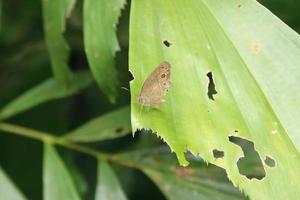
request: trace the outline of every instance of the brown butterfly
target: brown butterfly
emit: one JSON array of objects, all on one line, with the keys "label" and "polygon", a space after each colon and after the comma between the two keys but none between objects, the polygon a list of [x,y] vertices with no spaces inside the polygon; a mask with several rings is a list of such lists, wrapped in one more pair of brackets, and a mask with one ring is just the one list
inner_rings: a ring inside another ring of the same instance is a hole
[{"label": "brown butterfly", "polygon": [[139,96],[138,97],[138,102],[144,106],[151,107],[159,107],[159,106],[163,100],[164,97],[168,91],[171,86],[171,82],[170,78],[171,74],[171,64],[165,61],[162,61],[149,76],[145,81],[143,85]]}]

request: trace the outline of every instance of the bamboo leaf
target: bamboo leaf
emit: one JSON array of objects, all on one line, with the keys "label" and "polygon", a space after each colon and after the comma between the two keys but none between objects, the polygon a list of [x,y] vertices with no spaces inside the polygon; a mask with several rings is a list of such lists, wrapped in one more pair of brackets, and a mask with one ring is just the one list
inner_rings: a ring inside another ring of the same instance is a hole
[{"label": "bamboo leaf", "polygon": [[68,65],[69,53],[69,47],[63,35],[65,31],[66,23],[66,19],[70,14],[75,3],[75,0],[42,0],[43,14],[43,22],[44,26],[45,38],[49,53],[51,64],[55,79],[62,86],[66,88],[70,86],[69,83],[72,75]]},{"label": "bamboo leaf", "polygon": [[98,200],[114,200],[116,199],[121,200],[125,200],[127,199],[116,176],[109,164],[105,161],[99,161],[98,164],[98,181],[96,191],[96,195],[95,199]]},{"label": "bamboo leaf", "polygon": [[[222,1],[198,0],[184,1],[134,0],[131,5],[130,38],[130,46],[129,65],[135,79],[131,82],[131,93],[132,123],[133,131],[143,128],[151,129],[164,139],[177,155],[180,164],[185,166],[188,164],[183,152],[190,151],[195,155],[199,155],[209,162],[226,169],[228,176],[233,183],[253,199],[296,199],[300,198],[298,191],[300,174],[299,169],[300,164],[298,124],[300,124],[300,112],[299,108],[300,92],[298,88],[300,77],[300,59],[300,39],[298,35],[257,2],[250,0],[234,0]],[[142,105],[137,102],[138,95],[146,78],[163,59],[171,64],[171,74],[172,86],[165,99],[158,109],[150,108],[141,110]],[[259,161],[264,173],[262,177],[258,178],[249,177],[243,174],[240,165],[248,156],[241,145],[241,141],[249,144]],[[224,151],[224,158],[216,160],[213,154],[214,149]],[[273,168],[262,162],[270,156],[276,164]],[[292,183],[293,187],[285,187]],[[277,188],[286,188],[284,191]]]},{"label": "bamboo leaf", "polygon": [[0,166],[0,199],[3,200],[25,200],[26,198],[24,196],[10,179],[6,174]]},{"label": "bamboo leaf", "polygon": [[86,71],[81,71],[83,72],[78,72],[74,74],[71,78],[70,87],[67,89],[64,88],[57,82],[52,78],[45,81],[34,87],[22,94],[3,108],[1,109],[0,114],[0,119],[2,120],[10,117],[33,107],[40,104],[54,99],[63,98],[72,95],[82,89],[88,86],[92,83],[92,77],[90,73]]},{"label": "bamboo leaf", "polygon": [[224,170],[212,165],[207,166],[207,164],[200,160],[196,160],[195,158],[190,158],[191,164],[189,167],[185,168],[177,166],[177,162],[175,156],[171,156],[168,149],[163,147],[155,148],[141,150],[120,154],[118,155],[117,159],[130,161],[132,166],[136,166],[152,179],[154,183],[158,186],[168,199],[172,200],[183,199],[190,199],[188,200],[199,199],[207,200],[216,199],[246,199],[229,181]]},{"label": "bamboo leaf", "polygon": [[130,107],[125,107],[114,111],[110,112],[94,119],[86,123],[80,127],[69,133],[64,136],[64,138],[77,142],[94,142],[107,139],[111,139],[123,136],[131,132],[130,115]]},{"label": "bamboo leaf", "polygon": [[54,148],[50,145],[49,144],[45,144],[44,149],[44,155],[43,178],[44,190],[43,197],[44,195],[44,200],[63,199],[78,200],[80,199],[70,175],[61,159]]},{"label": "bamboo leaf", "polygon": [[116,35],[116,25],[122,9],[125,4],[125,0],[89,0],[84,2],[84,40],[86,52],[91,69],[96,80],[99,86],[109,99],[111,102],[115,102],[119,89],[119,83],[117,71],[115,65],[114,57],[116,52],[120,50]]}]

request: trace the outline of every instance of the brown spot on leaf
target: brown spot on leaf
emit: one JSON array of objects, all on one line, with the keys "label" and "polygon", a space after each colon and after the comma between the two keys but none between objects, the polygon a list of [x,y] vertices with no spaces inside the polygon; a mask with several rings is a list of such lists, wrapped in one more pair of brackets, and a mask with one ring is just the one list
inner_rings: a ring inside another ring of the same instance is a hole
[{"label": "brown spot on leaf", "polygon": [[156,182],[160,182],[161,178],[162,177],[158,175],[160,174],[155,173],[151,173],[151,175],[152,179]]},{"label": "brown spot on leaf", "polygon": [[172,187],[168,184],[164,184],[163,187],[163,189],[167,192],[169,192],[171,188]]},{"label": "brown spot on leaf", "polygon": [[156,158],[158,157],[153,156],[148,158],[151,160],[153,166],[154,165],[156,168],[158,165],[162,165],[165,164],[164,160],[160,159]]},{"label": "brown spot on leaf", "polygon": [[259,43],[255,42],[254,41],[251,45],[251,49],[253,53],[258,54],[261,50],[261,45]]},{"label": "brown spot on leaf", "polygon": [[95,51],[94,54],[94,56],[96,59],[100,57],[100,55],[98,51]]},{"label": "brown spot on leaf", "polygon": [[120,127],[121,128],[118,128],[114,131],[119,134],[122,132],[123,132],[124,129]]},{"label": "brown spot on leaf", "polygon": [[180,177],[186,178],[187,177],[192,177],[196,172],[196,170],[192,168],[184,167],[172,167],[172,169],[170,170],[174,171],[177,176]]}]

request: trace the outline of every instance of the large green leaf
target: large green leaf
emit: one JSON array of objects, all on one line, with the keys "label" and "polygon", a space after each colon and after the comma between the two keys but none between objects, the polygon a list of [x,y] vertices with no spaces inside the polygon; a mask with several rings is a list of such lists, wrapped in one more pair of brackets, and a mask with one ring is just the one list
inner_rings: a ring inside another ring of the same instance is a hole
[{"label": "large green leaf", "polygon": [[3,108],[1,109],[0,114],[0,119],[5,119],[17,114],[37,105],[45,102],[51,100],[66,97],[71,95],[88,86],[92,83],[92,77],[89,71],[85,71],[75,73],[71,76],[70,85],[68,89],[63,88],[60,84],[52,78],[45,81],[34,87],[22,94]]},{"label": "large green leaf", "polygon": [[113,170],[110,166],[106,161],[99,161],[98,164],[98,181],[96,189],[96,195],[95,199],[98,200],[125,200],[127,199],[116,176]]},{"label": "large green leaf", "polygon": [[[144,128],[153,130],[166,141],[171,148],[176,154],[181,165],[188,165],[183,152],[190,151],[195,155],[199,155],[209,162],[225,168],[231,181],[253,199],[295,199],[300,198],[298,191],[300,187],[300,159],[298,150],[300,141],[297,126],[300,122],[299,104],[300,100],[300,92],[298,88],[300,77],[300,40],[298,35],[257,2],[250,0],[195,0],[187,1],[133,0],[131,10],[129,67],[135,78],[131,83],[132,126],[134,130]],[[170,62],[172,67],[171,72],[172,86],[159,108],[143,108],[137,101],[137,97],[146,78],[163,59]],[[252,150],[258,153],[260,160],[264,160],[267,156],[273,158],[276,164],[273,168],[263,165],[266,174],[262,180],[250,179],[239,173],[239,165],[247,155],[237,142],[233,141],[231,135],[235,135],[237,140],[248,141]],[[224,152],[224,158],[215,160],[212,152],[215,148]],[[285,187],[290,184],[294,187]]]},{"label": "large green leaf", "polygon": [[55,78],[61,85],[66,88],[70,86],[71,72],[68,66],[69,48],[67,43],[64,38],[63,34],[65,30],[66,19],[69,15],[75,3],[75,0],[42,0],[43,16],[43,21],[45,36],[45,38],[49,53],[53,71]]},{"label": "large green leaf", "polygon": [[26,199],[24,196],[10,179],[5,173],[0,166],[0,199],[3,200],[24,200]]},{"label": "large green leaf", "polygon": [[131,132],[130,115],[130,107],[125,107],[111,112],[96,118],[86,123],[80,127],[71,132],[66,134],[64,138],[74,141],[79,142],[94,142],[107,139],[111,139],[123,136]]},{"label": "large green leaf", "polygon": [[130,161],[131,165],[135,166],[147,174],[159,187],[168,199],[190,199],[188,200],[199,199],[207,200],[216,199],[245,199],[239,192],[229,181],[224,170],[212,165],[207,166],[207,164],[194,158],[190,158],[191,164],[188,168],[185,168],[177,166],[177,162],[174,156],[170,156],[169,149],[162,147],[153,149],[135,151],[118,155],[118,160],[122,160]]},{"label": "large green leaf", "polygon": [[61,159],[54,148],[49,144],[45,144],[44,148],[43,181],[44,186],[44,190],[43,197],[44,195],[44,200],[63,199],[78,200],[80,199],[70,175]]},{"label": "large green leaf", "polygon": [[119,83],[117,71],[115,67],[115,63],[114,58],[116,51],[120,50],[116,35],[116,25],[122,9],[126,1],[124,0],[88,0],[84,2],[84,38],[85,48],[89,63],[94,76],[99,86],[102,90],[112,102],[115,102],[119,89]]}]

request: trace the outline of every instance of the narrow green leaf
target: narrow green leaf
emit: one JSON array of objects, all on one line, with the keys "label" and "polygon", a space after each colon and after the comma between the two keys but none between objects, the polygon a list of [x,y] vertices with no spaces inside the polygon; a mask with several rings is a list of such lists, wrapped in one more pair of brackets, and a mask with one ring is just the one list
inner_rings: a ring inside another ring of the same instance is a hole
[{"label": "narrow green leaf", "polygon": [[169,200],[186,199],[192,200],[197,199],[209,200],[216,199],[246,199],[242,195],[229,181],[224,170],[212,165],[208,165],[202,161],[190,158],[191,166],[185,168],[177,166],[177,162],[175,157],[170,155],[168,148],[151,148],[153,149],[135,151],[127,153],[120,154],[118,159],[130,161],[132,165],[146,173],[157,185]]},{"label": "narrow green leaf", "polygon": [[99,161],[98,164],[98,181],[96,191],[96,195],[95,199],[98,200],[125,200],[127,199],[115,174],[113,170],[106,161]]},{"label": "narrow green leaf", "polygon": [[25,200],[26,198],[24,196],[10,179],[2,169],[0,166],[0,199],[3,200]]},{"label": "narrow green leaf", "polygon": [[66,88],[70,86],[71,72],[68,65],[69,53],[69,48],[67,43],[63,35],[65,31],[66,18],[69,16],[72,9],[75,3],[75,0],[42,0],[43,16],[43,22],[44,26],[45,38],[49,53],[51,62],[52,69],[55,77],[55,80],[64,87]]},{"label": "narrow green leaf", "polygon": [[116,51],[120,50],[116,35],[116,26],[122,9],[125,4],[126,0],[88,0],[84,2],[84,38],[85,48],[89,63],[94,76],[99,86],[106,95],[110,100],[111,102],[115,102],[119,89],[119,83],[117,71],[115,65],[114,58]]},{"label": "narrow green leaf", "polygon": [[[143,128],[151,129],[164,139],[176,154],[181,165],[188,165],[183,152],[190,151],[195,155],[199,155],[209,162],[225,168],[231,181],[253,199],[299,199],[300,177],[300,167],[298,123],[300,124],[300,112],[299,107],[300,91],[298,87],[300,78],[300,37],[271,13],[263,7],[257,1],[247,0],[193,0],[189,1],[155,0],[151,1],[143,0],[134,0],[131,5],[130,38],[130,46],[129,65],[135,79],[131,82],[131,93],[132,123],[133,131]],[[147,77],[159,63],[164,60],[171,63],[171,77],[172,85],[163,102],[158,109],[141,109],[141,105],[137,101],[137,96],[140,92],[143,83]],[[233,135],[253,142],[252,149],[257,151],[258,159],[262,162],[268,156],[274,159],[276,166],[270,167],[262,163],[266,174],[261,180],[255,179],[250,180],[239,172],[239,165],[246,156],[243,149],[230,139]],[[213,149],[223,150],[225,155],[222,161],[213,157]],[[285,187],[292,183],[293,187]]]},{"label": "narrow green leaf", "polygon": [[111,139],[123,136],[131,132],[130,113],[130,107],[125,107],[111,112],[96,118],[86,123],[80,127],[69,133],[64,136],[66,138],[73,141],[78,142],[94,142],[107,139]]},{"label": "narrow green leaf", "polygon": [[76,190],[73,182],[68,171],[67,170],[63,162],[57,153],[55,149],[51,145],[47,144],[46,143],[44,147],[43,182],[44,186],[44,190],[43,197],[44,195],[44,200],[63,199],[78,200],[80,199]]},{"label": "narrow green leaf", "polygon": [[69,89],[65,89],[52,78],[47,80],[43,82],[26,92],[22,94],[3,108],[0,112],[0,119],[2,120],[10,117],[33,107],[42,103],[55,99],[63,98],[72,95],[82,89],[90,85],[93,79],[89,71],[83,71],[82,72],[78,72],[71,76],[70,85]]}]

